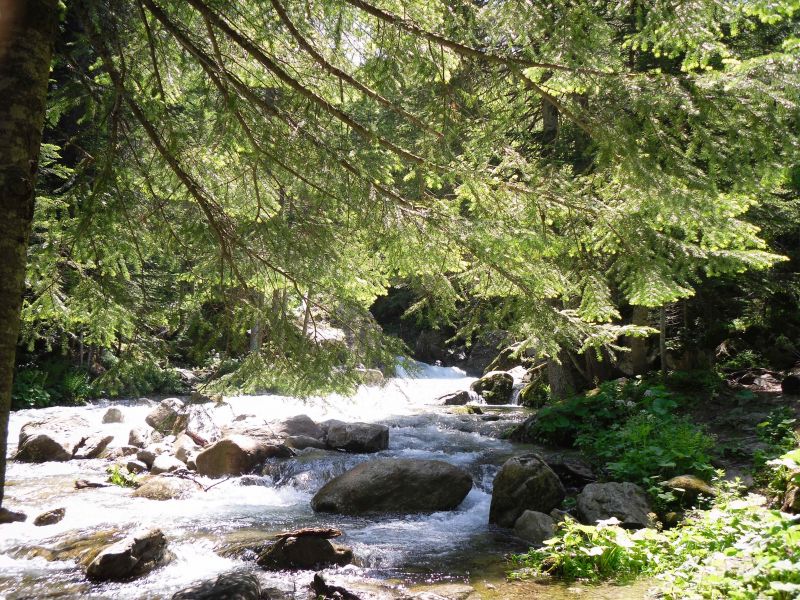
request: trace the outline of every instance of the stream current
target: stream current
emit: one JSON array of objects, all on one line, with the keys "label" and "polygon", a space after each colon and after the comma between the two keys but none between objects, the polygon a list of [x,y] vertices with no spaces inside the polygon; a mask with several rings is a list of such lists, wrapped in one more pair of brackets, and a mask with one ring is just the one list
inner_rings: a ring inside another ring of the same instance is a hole
[{"label": "stream current", "polygon": [[[474,572],[489,569],[499,574],[505,552],[524,550],[525,545],[508,531],[487,525],[492,481],[500,464],[515,452],[514,444],[498,439],[498,434],[523,418],[518,407],[502,407],[477,415],[456,414],[436,401],[443,394],[466,389],[473,380],[457,369],[421,365],[417,373],[392,379],[379,388],[362,386],[353,397],[332,396],[307,400],[271,395],[226,398],[224,405],[213,408],[214,419],[223,424],[242,414],[272,421],[303,413],[318,421],[331,418],[382,423],[390,427],[389,449],[373,455],[346,454],[310,449],[299,452],[295,459],[274,460],[269,475],[233,478],[185,499],[160,501],[132,497],[130,488],[74,489],[75,479],[105,480],[109,461],[97,459],[36,464],[9,462],[6,506],[28,513],[28,522],[5,525],[0,530],[0,598],[111,598],[115,599],[166,598],[186,586],[232,570],[253,570],[274,597],[305,598],[312,573],[263,572],[252,561],[221,557],[216,551],[221,547],[250,539],[263,540],[266,534],[308,526],[334,526],[345,532],[337,541],[353,548],[356,564],[324,571],[324,575],[340,585],[372,586],[376,592],[426,582],[467,582]],[[423,515],[352,517],[314,514],[310,506],[311,497],[328,480],[361,462],[377,456],[443,460],[467,469],[473,478],[475,486],[457,510]],[[148,575],[127,583],[90,584],[73,558],[57,551],[107,531],[113,541],[141,527],[163,529],[175,559]],[[19,411],[11,415],[9,456],[13,456],[20,429],[26,422],[48,416],[79,415],[99,426],[109,405],[120,407],[125,422],[101,426],[116,437],[110,447],[125,445],[131,428],[141,426],[153,403],[144,399]],[[60,524],[36,528],[32,522],[37,513],[63,506],[67,514]],[[206,487],[218,481],[199,478]]]}]

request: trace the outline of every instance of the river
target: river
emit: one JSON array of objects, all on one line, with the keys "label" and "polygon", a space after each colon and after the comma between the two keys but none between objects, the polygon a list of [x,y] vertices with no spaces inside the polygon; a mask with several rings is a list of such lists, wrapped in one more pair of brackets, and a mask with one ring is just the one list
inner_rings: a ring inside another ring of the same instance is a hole
[{"label": "river", "polygon": [[[413,375],[404,374],[379,387],[362,386],[353,397],[331,396],[306,400],[272,395],[225,398],[225,404],[213,409],[216,421],[224,422],[245,414],[271,421],[303,413],[318,421],[330,418],[383,423],[390,427],[389,449],[376,456],[439,459],[465,468],[473,475],[474,487],[457,510],[417,516],[348,517],[316,514],[310,508],[310,498],[326,481],[374,455],[343,454],[308,448],[292,459],[273,460],[268,474],[218,481],[199,478],[208,489],[181,500],[158,501],[131,497],[131,490],[118,487],[76,490],[75,479],[104,480],[109,463],[104,460],[78,460],[37,464],[9,463],[6,507],[27,512],[29,521],[0,527],[0,597],[12,600],[33,598],[162,599],[189,585],[234,570],[253,570],[273,598],[307,598],[311,572],[263,572],[249,559],[221,557],[220,549],[242,541],[263,539],[267,534],[309,526],[333,526],[345,532],[337,541],[353,548],[356,564],[324,571],[325,578],[366,597],[398,597],[415,590],[461,590],[466,583],[476,588],[475,597],[587,597],[582,588],[505,583],[505,555],[527,547],[508,530],[487,525],[492,482],[499,466],[510,456],[524,450],[498,435],[524,417],[520,407],[484,407],[484,415],[456,414],[451,407],[438,406],[437,397],[467,388],[473,380],[457,369],[420,365]],[[174,557],[167,565],[130,583],[90,584],[73,557],[75,549],[98,539],[112,541],[143,526],[163,529]],[[11,415],[9,456],[13,454],[21,425],[44,416],[79,415],[99,426],[110,404],[123,409],[124,423],[101,425],[116,436],[111,446],[126,445],[130,428],[142,425],[153,404],[145,399],[96,403],[85,406],[16,411]],[[66,518],[52,526],[34,527],[33,516],[56,507],[66,508]],[[597,587],[588,597],[607,597]],[[621,598],[611,590],[608,597]]]}]

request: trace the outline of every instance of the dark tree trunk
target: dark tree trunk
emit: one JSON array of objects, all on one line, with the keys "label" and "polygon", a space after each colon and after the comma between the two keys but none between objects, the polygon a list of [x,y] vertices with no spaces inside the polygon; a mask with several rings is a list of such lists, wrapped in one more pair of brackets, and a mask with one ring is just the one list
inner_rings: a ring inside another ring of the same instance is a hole
[{"label": "dark tree trunk", "polygon": [[33,214],[35,180],[45,112],[47,89],[53,46],[57,29],[58,13],[57,0],[0,0],[0,508],[3,504],[9,417],[11,402],[11,389],[20,321],[20,313],[26,266],[26,254]]},{"label": "dark tree trunk", "polygon": [[554,399],[559,400],[572,396],[585,387],[585,379],[575,366],[574,357],[571,357],[569,351],[561,350],[558,355],[558,361],[552,358],[548,359],[547,368],[548,380],[550,388],[550,396]]}]

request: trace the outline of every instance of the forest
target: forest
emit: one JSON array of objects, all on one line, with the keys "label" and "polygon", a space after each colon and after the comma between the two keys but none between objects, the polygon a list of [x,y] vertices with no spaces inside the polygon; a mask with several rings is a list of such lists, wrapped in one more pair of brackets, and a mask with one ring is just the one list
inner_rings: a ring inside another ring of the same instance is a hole
[{"label": "forest", "polygon": [[537,598],[800,598],[800,0],[557,0],[539,3],[522,0],[0,0],[0,594],[0,598],[477,600]]}]

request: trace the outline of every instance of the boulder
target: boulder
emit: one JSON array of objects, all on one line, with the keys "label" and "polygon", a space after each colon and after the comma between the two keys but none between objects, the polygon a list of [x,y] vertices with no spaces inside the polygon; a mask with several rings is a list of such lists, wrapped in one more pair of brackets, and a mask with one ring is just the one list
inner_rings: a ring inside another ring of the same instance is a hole
[{"label": "boulder", "polygon": [[196,584],[177,592],[172,596],[172,600],[221,600],[225,599],[236,600],[260,600],[268,596],[262,594],[262,590],[258,579],[251,573],[239,571],[219,575],[216,579]]},{"label": "boulder", "polygon": [[115,460],[135,455],[140,451],[140,448],[133,446],[126,445],[113,448],[107,448],[101,453],[100,458]]},{"label": "boulder", "polygon": [[257,564],[263,568],[272,570],[295,569],[313,569],[331,566],[343,566],[352,562],[353,554],[349,548],[332,544],[329,540],[324,537],[305,535],[297,537],[284,537],[267,548],[257,559]]},{"label": "boulder", "polygon": [[382,372],[378,369],[366,368],[356,370],[359,377],[364,385],[371,386],[377,386],[384,383],[384,377]]},{"label": "boulder", "polygon": [[443,396],[438,399],[442,405],[451,406],[462,406],[474,399],[468,389]]},{"label": "boulder", "polygon": [[52,510],[44,512],[36,517],[33,523],[36,526],[45,526],[55,524],[59,522],[64,518],[66,510],[65,508],[57,508]]},{"label": "boulder", "polygon": [[102,417],[102,423],[106,424],[113,423],[122,423],[124,420],[124,416],[120,408],[114,407],[110,407]]},{"label": "boulder", "polygon": [[144,449],[140,450],[136,455],[137,460],[141,461],[147,465],[148,469],[152,468],[153,463],[158,456],[165,454],[168,450],[167,446],[161,443],[151,444]]},{"label": "boulder", "polygon": [[534,545],[539,546],[546,540],[555,536],[555,520],[550,516],[541,512],[526,510],[521,515],[514,524],[514,533],[519,537]]},{"label": "boulder", "polygon": [[147,573],[161,564],[165,560],[167,542],[163,532],[157,529],[140,532],[130,536],[102,550],[87,568],[87,577],[93,581],[113,581],[126,579]]},{"label": "boulder", "polygon": [[201,447],[196,444],[192,438],[187,435],[182,433],[177,438],[173,446],[174,453],[176,458],[184,463],[188,461],[190,457],[201,451]]},{"label": "boulder", "polygon": [[500,348],[507,345],[512,341],[507,331],[495,330],[482,335],[477,339],[473,340],[468,357],[463,366],[468,374],[478,376],[482,375],[490,364],[491,364],[501,351]]},{"label": "boulder", "polygon": [[664,486],[672,491],[679,497],[686,502],[690,504],[694,503],[700,495],[708,497],[715,497],[717,494],[715,489],[705,481],[693,475],[679,475],[664,482]]},{"label": "boulder", "polygon": [[167,398],[160,403],[154,408],[150,412],[145,418],[145,422],[157,431],[165,435],[171,434],[179,417],[185,413],[185,405],[179,398]]},{"label": "boulder", "polygon": [[325,434],[323,428],[306,415],[296,415],[280,422],[275,428],[276,434],[280,437],[289,437],[304,436],[321,440],[324,438]]},{"label": "boulder", "polygon": [[86,420],[77,416],[70,417],[60,417],[26,423],[20,430],[18,448],[15,459],[24,462],[66,461],[75,458],[96,458],[103,451],[113,438],[113,436],[102,435],[92,429]]},{"label": "boulder", "polygon": [[143,498],[161,501],[184,498],[188,496],[193,492],[200,489],[200,485],[187,479],[159,475],[147,478],[138,489],[133,492],[133,497]]},{"label": "boulder", "polygon": [[126,468],[129,473],[135,474],[139,474],[144,472],[148,470],[147,466],[144,462],[137,460],[131,460],[126,463]]},{"label": "boulder", "polygon": [[345,423],[340,421],[332,420],[324,423],[326,445],[331,449],[357,453],[372,453],[387,449],[389,440],[389,429],[386,425],[363,423]]},{"label": "boulder", "polygon": [[301,450],[309,448],[326,449],[327,447],[323,441],[319,439],[302,435],[292,436],[285,438],[284,443],[290,448],[297,450]]},{"label": "boulder", "polygon": [[503,465],[494,479],[490,509],[489,522],[505,527],[512,528],[519,517],[527,510],[548,513],[565,499],[565,490],[559,478],[540,456],[534,453],[509,458]]},{"label": "boulder", "polygon": [[[783,502],[781,506],[781,511],[790,514],[796,514],[800,513],[800,488],[797,484],[792,482],[788,485],[783,497]],[[795,481],[794,476],[791,481]]]},{"label": "boulder", "polygon": [[406,513],[431,512],[454,509],[460,504],[472,488],[472,478],[466,471],[443,461],[399,459],[378,459],[363,463],[335,478],[322,487],[311,500],[314,511],[356,515],[368,513]]},{"label": "boulder", "polygon": [[153,462],[150,471],[154,475],[171,472],[186,468],[186,464],[174,457],[167,454],[162,454],[157,456]]},{"label": "boulder", "polygon": [[208,407],[204,405],[190,405],[180,412],[177,416],[173,424],[171,431],[176,434],[183,432],[199,445],[204,446],[217,441],[222,437],[222,433]]},{"label": "boulder", "polygon": [[249,437],[238,435],[232,435],[218,441],[198,454],[195,459],[197,470],[200,474],[211,477],[220,477],[228,475],[241,475],[253,469],[269,457],[288,457],[292,455],[291,450],[283,445],[274,445],[266,444]]},{"label": "boulder", "polygon": [[514,380],[511,374],[501,371],[492,371],[482,377],[471,385],[471,390],[477,393],[484,399],[487,404],[499,405],[504,404],[510,404],[512,397]]},{"label": "boulder", "polygon": [[593,482],[597,479],[590,465],[580,458],[561,454],[555,454],[544,457],[546,463],[556,474],[562,482],[567,486],[578,488],[582,488],[585,484]]},{"label": "boulder", "polygon": [[24,513],[10,510],[4,507],[0,507],[0,524],[6,524],[16,522],[23,522],[27,519],[27,515]]},{"label": "boulder", "polygon": [[642,488],[632,483],[626,482],[622,483],[613,482],[609,483],[589,483],[577,497],[577,512],[581,521],[586,524],[593,525],[599,521],[613,517],[619,520],[622,527],[636,529],[653,526],[650,508],[646,494]]},{"label": "boulder", "polygon": [[135,428],[130,430],[129,435],[128,441],[128,445],[133,446],[140,448],[145,448],[149,441],[149,436],[147,432],[142,428]]}]

